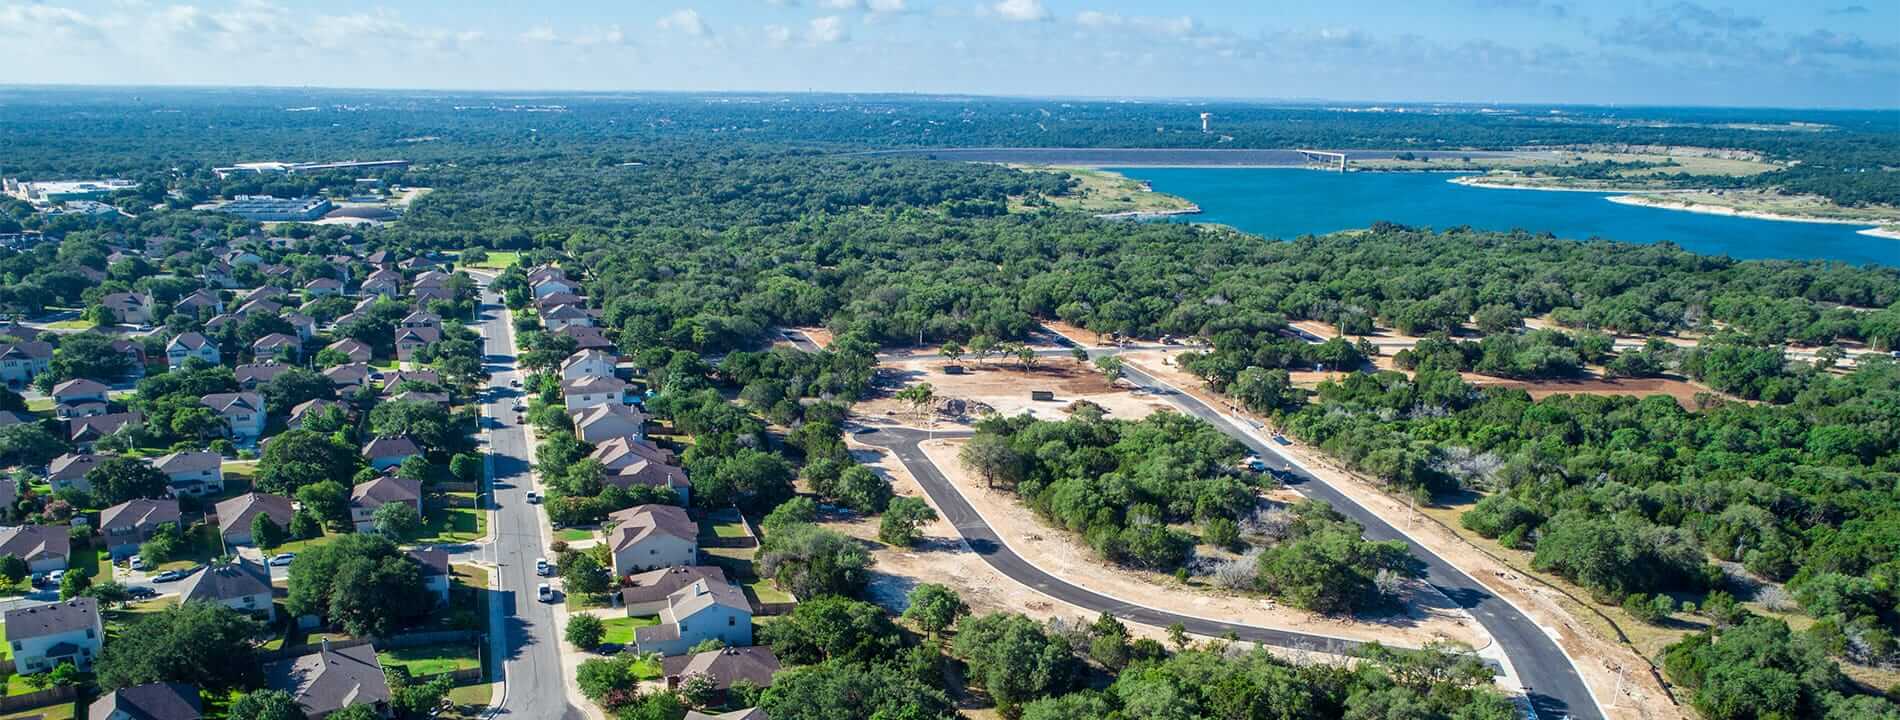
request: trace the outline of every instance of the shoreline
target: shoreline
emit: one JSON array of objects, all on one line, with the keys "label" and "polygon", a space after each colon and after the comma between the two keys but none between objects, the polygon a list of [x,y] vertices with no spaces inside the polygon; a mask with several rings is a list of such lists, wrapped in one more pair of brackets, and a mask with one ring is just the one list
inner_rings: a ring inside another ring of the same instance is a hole
[{"label": "shoreline", "polygon": [[1098,214],[1094,216],[1098,219],[1115,220],[1126,220],[1141,221],[1202,214],[1203,210],[1197,204],[1188,208],[1167,210],[1128,211]]},{"label": "shoreline", "polygon": [[1608,195],[1639,193],[1655,193],[1686,192],[1680,190],[1612,189],[1553,187],[1496,183],[1483,181],[1489,175],[1479,172],[1475,174],[1464,174],[1446,181],[1450,183],[1473,188],[1499,190],[1517,190],[1551,192],[1589,193]]},{"label": "shoreline", "polygon": [[1859,230],[1857,234],[1886,239],[1900,240],[1900,226],[1893,227],[1876,227]]},{"label": "shoreline", "polygon": [[1791,215],[1757,210],[1744,210],[1732,207],[1690,202],[1673,202],[1635,195],[1625,194],[1606,197],[1608,201],[1625,205],[1725,216],[1775,221],[1862,226],[1870,230],[1879,230],[1882,222],[1875,220],[1858,220]]}]

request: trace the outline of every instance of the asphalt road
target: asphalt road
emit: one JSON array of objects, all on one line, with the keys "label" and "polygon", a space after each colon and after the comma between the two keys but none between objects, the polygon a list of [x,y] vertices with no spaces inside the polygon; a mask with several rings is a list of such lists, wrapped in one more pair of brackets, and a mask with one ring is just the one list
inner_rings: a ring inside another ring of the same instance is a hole
[{"label": "asphalt road", "polygon": [[491,641],[498,656],[504,659],[501,676],[506,689],[495,716],[532,720],[580,720],[584,716],[568,702],[552,607],[536,599],[536,586],[543,580],[534,573],[534,559],[546,556],[537,509],[526,501],[525,494],[531,488],[530,459],[525,431],[516,421],[512,406],[522,393],[509,382],[523,376],[517,369],[510,316],[498,295],[484,287],[479,311],[490,375],[488,398],[482,409],[488,427],[493,499],[496,509],[489,549],[499,584],[498,595],[491,600],[491,623],[499,619],[499,627],[491,626]]}]

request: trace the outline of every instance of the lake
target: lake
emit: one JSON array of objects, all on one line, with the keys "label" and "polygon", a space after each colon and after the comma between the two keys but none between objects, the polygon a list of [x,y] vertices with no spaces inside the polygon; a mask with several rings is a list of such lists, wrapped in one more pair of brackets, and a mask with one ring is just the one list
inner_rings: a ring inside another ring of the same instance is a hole
[{"label": "lake", "polygon": [[1106,168],[1149,183],[1157,191],[1183,197],[1199,205],[1205,212],[1182,220],[1225,224],[1273,239],[1367,227],[1381,220],[1412,226],[1447,228],[1463,225],[1499,231],[1518,229],[1576,239],[1600,238],[1638,243],[1671,242],[1697,253],[1745,258],[1823,259],[1900,266],[1900,241],[1857,234],[1864,226],[1773,221],[1623,205],[1607,201],[1609,193],[1565,192],[1474,188],[1448,182],[1452,174],[1383,172],[1335,173],[1293,168],[1133,168]]}]

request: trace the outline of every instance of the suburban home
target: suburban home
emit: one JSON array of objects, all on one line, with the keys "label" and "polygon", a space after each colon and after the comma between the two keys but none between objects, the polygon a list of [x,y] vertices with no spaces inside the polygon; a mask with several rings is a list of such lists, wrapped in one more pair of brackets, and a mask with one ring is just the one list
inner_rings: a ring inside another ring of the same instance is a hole
[{"label": "suburban home", "polygon": [[288,297],[289,291],[285,288],[272,285],[264,285],[250,290],[239,295],[241,302],[246,303],[257,301],[279,301]]},{"label": "suburban home", "polygon": [[323,371],[323,375],[328,378],[339,391],[346,391],[366,385],[372,373],[371,367],[363,363],[350,363],[329,368]]},{"label": "suburban home", "polygon": [[88,597],[79,597],[62,602],[7,611],[4,615],[6,639],[10,647],[16,672],[20,674],[34,674],[51,670],[63,662],[70,662],[82,670],[89,669],[101,650],[104,635],[96,600]]},{"label": "suburban home", "polygon": [[236,322],[240,319],[238,316],[230,314],[219,314],[205,321],[204,326],[205,331],[215,334],[221,333],[223,328]]},{"label": "suburban home", "polygon": [[216,344],[197,332],[188,331],[180,334],[172,339],[167,345],[167,358],[169,367],[175,370],[181,368],[187,360],[195,358],[209,364],[215,365],[221,363],[221,355]]},{"label": "suburban home", "polygon": [[135,380],[143,378],[146,374],[147,357],[141,342],[127,339],[115,339],[109,344],[112,349],[125,355],[127,359],[127,368],[122,377]]},{"label": "suburban home", "polygon": [[16,390],[31,384],[34,379],[48,370],[53,354],[53,348],[49,343],[38,341],[24,341],[0,344],[0,381],[4,381],[8,387]]},{"label": "suburban home", "polygon": [[413,286],[419,288],[431,287],[436,288],[444,287],[445,283],[451,277],[447,274],[436,270],[430,270],[420,273],[415,276],[413,280]]},{"label": "suburban home", "polygon": [[236,288],[239,284],[234,276],[235,270],[229,263],[218,260],[207,265],[202,274],[209,285],[226,289]]},{"label": "suburban home", "polygon": [[401,292],[402,276],[395,271],[384,269],[373,272],[366,278],[361,286],[361,292],[366,295],[375,295],[392,298]]},{"label": "suburban home", "polygon": [[303,709],[308,720],[320,720],[331,713],[350,705],[372,705],[383,716],[387,716],[391,696],[386,677],[373,646],[367,643],[348,647],[334,647],[325,639],[318,651],[265,665],[266,687],[290,694]]},{"label": "suburban home", "polygon": [[718,566],[676,566],[667,568],[632,574],[626,577],[626,583],[620,591],[621,604],[628,616],[655,616],[667,605],[669,596],[681,588],[703,579],[711,578],[725,583],[726,577],[722,568]]},{"label": "suburban home", "polygon": [[605,349],[611,352],[614,347],[613,343],[607,339],[601,330],[597,327],[573,325],[553,331],[557,334],[575,339],[578,349]]},{"label": "suburban home", "polygon": [[349,503],[351,518],[357,532],[369,532],[374,529],[373,514],[378,508],[390,503],[404,503],[412,506],[420,518],[422,511],[421,499],[422,493],[420,481],[401,478],[391,474],[384,474],[370,481],[356,485],[352,489]]},{"label": "suburban home", "polygon": [[64,381],[54,386],[50,395],[57,406],[72,406],[87,403],[95,403],[102,404],[108,402],[108,386],[93,380],[80,378]]},{"label": "suburban home", "polygon": [[580,306],[576,305],[562,305],[551,308],[540,316],[545,328],[551,331],[558,331],[567,327],[576,326],[582,326],[591,327],[595,325],[595,319],[593,314]]},{"label": "suburban home", "polygon": [[325,349],[335,351],[347,357],[350,363],[367,363],[374,358],[373,350],[369,345],[353,338],[344,338],[328,345]]},{"label": "suburban home", "polygon": [[252,528],[258,516],[266,516],[281,529],[288,529],[295,513],[291,500],[286,497],[263,493],[252,492],[227,499],[216,504],[215,508],[220,534],[228,545],[250,545],[254,543]]},{"label": "suburban home", "polygon": [[441,340],[441,333],[439,329],[424,327],[404,327],[396,329],[394,343],[398,360],[406,362],[413,361],[415,352],[420,349]]},{"label": "suburban home", "polygon": [[565,382],[591,376],[610,377],[615,376],[616,360],[612,354],[599,349],[584,349],[577,352],[562,361],[560,368],[561,380]]},{"label": "suburban home", "polygon": [[411,313],[403,318],[400,322],[399,327],[406,328],[428,328],[440,330],[442,326],[441,318],[433,313],[419,310]]},{"label": "suburban home", "polygon": [[122,560],[138,553],[140,544],[149,539],[164,524],[182,525],[179,501],[170,498],[160,499],[138,498],[102,510],[99,517],[100,530],[113,561]]},{"label": "suburban home", "polygon": [[580,287],[562,276],[547,275],[538,280],[530,278],[533,297],[539,298],[558,293],[579,294]]},{"label": "suburban home", "polygon": [[63,525],[41,525],[35,524],[0,528],[0,555],[11,555],[27,561],[31,573],[45,573],[68,568],[71,553],[71,527]]},{"label": "suburban home", "polygon": [[180,589],[180,602],[201,602],[219,604],[255,616],[259,616],[267,622],[275,620],[270,573],[263,564],[240,557],[231,562],[211,565],[187,578]]},{"label": "suburban home", "polygon": [[608,470],[602,479],[605,484],[623,488],[629,488],[636,485],[665,488],[673,491],[683,505],[690,502],[690,483],[683,468],[645,458],[632,463]]},{"label": "suburban home", "polygon": [[103,694],[89,706],[87,720],[202,720],[203,708],[198,687],[181,683],[151,683],[122,688]]},{"label": "suburban home", "polygon": [[106,403],[97,401],[88,401],[75,404],[63,404],[55,406],[55,418],[66,419],[92,417],[108,414],[109,407]]},{"label": "suburban home", "polygon": [[415,370],[398,370],[387,373],[383,380],[385,391],[396,390],[406,383],[436,385],[441,383],[440,375],[436,371],[425,369]]},{"label": "suburban home", "polygon": [[267,298],[257,298],[244,301],[231,314],[240,318],[256,314],[275,316],[283,312],[284,304]]},{"label": "suburban home", "polygon": [[55,492],[68,489],[90,492],[91,486],[86,474],[106,457],[89,453],[67,453],[54,458],[49,464],[47,470],[47,479]]},{"label": "suburban home", "polygon": [[742,647],[752,645],[752,614],[750,605],[741,590],[726,582],[714,579],[700,579],[668,595],[668,604],[659,613],[660,624],[636,628],[635,643],[639,653],[658,653],[664,656],[681,655],[705,640],[719,639],[729,647]]},{"label": "suburban home", "polygon": [[224,312],[224,303],[217,293],[204,289],[200,289],[178,300],[174,305],[175,311],[194,318],[200,317],[201,313],[220,314]]},{"label": "suburban home", "polygon": [[296,335],[300,342],[307,342],[315,336],[318,324],[314,318],[299,312],[287,312],[280,317],[294,329]]},{"label": "suburban home", "polygon": [[84,417],[69,418],[69,439],[80,451],[89,452],[95,442],[114,433],[133,423],[141,422],[144,418],[137,410],[123,413],[113,413]]},{"label": "suburban home", "polygon": [[344,289],[342,281],[332,278],[325,277],[311,280],[303,286],[303,294],[306,299],[311,299],[337,295],[341,295]]},{"label": "suburban home", "polygon": [[232,266],[241,265],[257,265],[262,263],[262,257],[248,250],[236,249],[231,249],[221,255],[220,260]]},{"label": "suburban home", "polygon": [[586,305],[586,298],[572,293],[556,293],[536,298],[533,302],[538,314],[554,307],[565,304]]},{"label": "suburban home", "polygon": [[403,391],[389,397],[390,402],[414,402],[432,404],[448,407],[451,399],[447,393],[414,391]]},{"label": "suburban home", "polygon": [[676,506],[651,504],[637,506],[609,514],[607,519],[614,526],[607,534],[607,543],[611,552],[613,573],[617,576],[625,576],[637,572],[675,566],[688,566],[696,564],[698,527],[688,516],[684,509]]},{"label": "suburban home", "polygon": [[650,442],[626,437],[621,437],[596,444],[595,450],[590,454],[591,458],[600,461],[608,470],[615,470],[635,464],[642,460],[669,465],[675,464],[677,459],[672,452],[658,447]]},{"label": "suburban home", "polygon": [[271,333],[254,341],[251,346],[253,356],[260,359],[271,358],[295,362],[300,359],[301,349],[301,341],[296,337],[281,333]]},{"label": "suburban home", "polygon": [[234,393],[221,393],[204,396],[201,401],[202,405],[209,407],[223,418],[232,437],[240,441],[255,441],[263,432],[266,421],[266,405],[262,396],[254,391]]},{"label": "suburban home", "polygon": [[331,408],[344,408],[347,413],[347,407],[340,402],[332,400],[318,398],[306,401],[293,407],[287,420],[287,427],[294,429],[302,428],[306,419],[317,416]]},{"label": "suburban home", "polygon": [[762,688],[770,685],[773,677],[781,668],[780,662],[768,647],[727,647],[721,649],[662,659],[662,667],[669,690],[677,690],[686,678],[694,676],[704,677],[711,681],[714,693],[708,705],[725,705],[727,691],[740,681]]},{"label": "suburban home", "polygon": [[424,308],[434,301],[453,301],[454,296],[447,288],[440,286],[419,286],[412,289],[411,295],[416,305]]},{"label": "suburban home", "polygon": [[216,453],[201,451],[171,453],[151,460],[152,465],[167,476],[169,486],[175,496],[199,496],[223,492],[222,457]]},{"label": "suburban home", "polygon": [[566,410],[571,411],[603,404],[625,404],[627,391],[629,386],[626,382],[610,376],[590,376],[564,382],[562,386],[563,399]]},{"label": "suburban home", "polygon": [[574,426],[576,435],[586,442],[596,444],[620,437],[630,437],[637,440],[645,440],[645,426],[649,416],[641,409],[625,404],[609,403],[582,408],[569,413]]},{"label": "suburban home", "polygon": [[151,295],[139,293],[110,293],[101,297],[100,302],[113,317],[116,323],[135,325],[152,325],[155,303]]},{"label": "suburban home", "polygon": [[433,547],[409,549],[405,554],[420,566],[426,589],[435,597],[438,605],[443,605],[448,602],[450,589],[451,573],[448,552],[442,549]]},{"label": "suburban home", "polygon": [[405,436],[392,436],[373,439],[363,447],[362,454],[374,471],[381,472],[400,466],[408,458],[421,456],[422,452],[414,442]]},{"label": "suburban home", "polygon": [[256,390],[260,386],[269,382],[292,367],[272,360],[268,362],[243,364],[236,366],[234,373],[240,387],[246,390]]}]

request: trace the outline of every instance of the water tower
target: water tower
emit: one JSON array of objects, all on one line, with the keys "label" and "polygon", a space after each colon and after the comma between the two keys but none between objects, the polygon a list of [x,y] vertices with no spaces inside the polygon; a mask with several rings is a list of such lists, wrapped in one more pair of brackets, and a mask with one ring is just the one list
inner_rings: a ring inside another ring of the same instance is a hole
[{"label": "water tower", "polygon": [[1201,112],[1200,116],[1202,131],[1205,133],[1211,132],[1211,122],[1212,114],[1208,112]]}]

